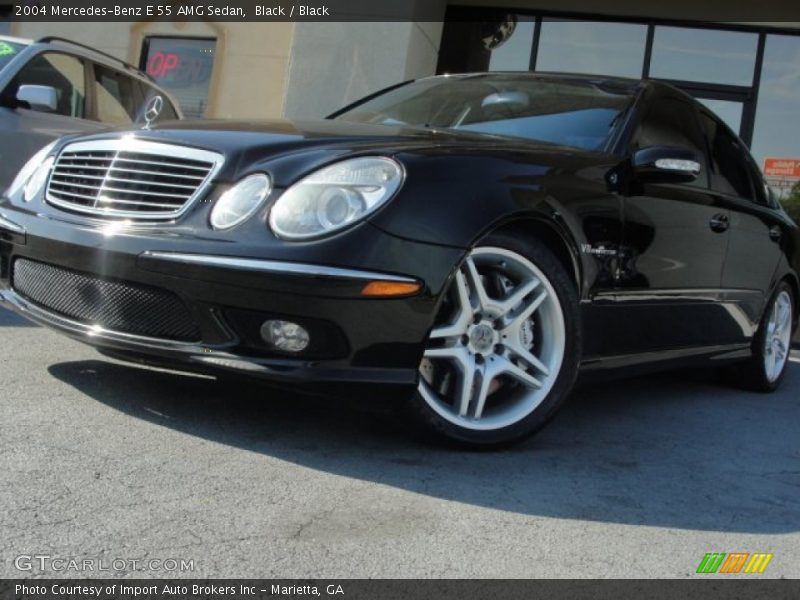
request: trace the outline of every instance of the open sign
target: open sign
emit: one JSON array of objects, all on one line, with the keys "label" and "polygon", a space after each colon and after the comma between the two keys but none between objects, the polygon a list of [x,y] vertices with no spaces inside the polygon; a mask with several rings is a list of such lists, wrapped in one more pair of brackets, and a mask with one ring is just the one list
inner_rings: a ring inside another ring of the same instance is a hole
[{"label": "open sign", "polygon": [[146,70],[147,74],[156,79],[165,77],[180,65],[180,56],[176,53],[165,53],[157,50],[148,60]]},{"label": "open sign", "polygon": [[162,48],[150,48],[145,65],[145,71],[162,85],[170,85],[179,88],[185,88],[207,83],[210,77],[213,64],[213,53],[207,48],[197,48],[187,42],[175,44],[159,40]]},{"label": "open sign", "polygon": [[152,36],[144,39],[140,62],[141,68],[163,88],[170,92],[178,101],[185,115],[191,117],[200,117],[204,116],[208,100],[209,87],[214,64],[216,40],[210,39],[179,37]]}]

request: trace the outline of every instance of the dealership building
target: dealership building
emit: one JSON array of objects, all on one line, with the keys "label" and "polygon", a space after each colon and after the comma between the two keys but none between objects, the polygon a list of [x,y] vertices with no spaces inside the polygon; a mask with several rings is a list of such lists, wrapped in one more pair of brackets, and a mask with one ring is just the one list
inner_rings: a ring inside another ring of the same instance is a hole
[{"label": "dealership building", "polygon": [[[562,0],[558,3],[532,0],[471,1],[423,0],[425,20],[381,22],[381,8],[376,4],[368,25],[360,22],[166,22],[157,20],[113,23],[57,23],[0,21],[0,33],[32,38],[55,34],[88,44],[144,68],[179,100],[185,113],[189,116],[255,118],[318,118],[351,101],[399,81],[436,74],[487,70],[554,71],[654,78],[672,82],[708,105],[739,133],[777,186],[791,186],[800,170],[800,22],[722,22],[707,19],[714,4],[720,5],[720,15],[731,14],[731,7],[752,5],[741,0],[727,2],[675,0],[669,3],[611,0],[601,3],[584,0]],[[787,3],[775,1],[776,15],[784,15]],[[758,5],[767,15],[771,0],[764,0]],[[785,161],[797,158],[797,172]]]}]

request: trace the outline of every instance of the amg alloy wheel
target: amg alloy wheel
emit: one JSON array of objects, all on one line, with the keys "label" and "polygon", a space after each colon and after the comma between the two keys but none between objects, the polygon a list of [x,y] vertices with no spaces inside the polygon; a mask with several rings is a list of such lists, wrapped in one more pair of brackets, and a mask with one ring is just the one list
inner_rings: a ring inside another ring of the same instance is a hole
[{"label": "amg alloy wheel", "polygon": [[752,346],[752,357],[744,366],[732,366],[729,370],[734,382],[747,389],[763,392],[772,392],[778,388],[785,374],[790,353],[795,311],[793,292],[787,283],[781,282],[768,304]]},{"label": "amg alloy wheel", "polygon": [[788,359],[791,345],[793,308],[791,295],[787,290],[781,290],[774,301],[767,325],[767,334],[764,340],[764,360],[765,374],[769,382],[775,382],[781,377]]},{"label": "amg alloy wheel", "polygon": [[574,286],[567,278],[563,268],[547,249],[536,244],[527,247],[514,239],[497,236],[472,250],[455,273],[435,325],[429,335],[420,369],[418,394],[438,432],[461,441],[479,444],[504,443],[520,437],[540,427],[566,394],[563,385],[553,393],[560,378],[571,386],[577,364],[575,325],[577,314]]}]

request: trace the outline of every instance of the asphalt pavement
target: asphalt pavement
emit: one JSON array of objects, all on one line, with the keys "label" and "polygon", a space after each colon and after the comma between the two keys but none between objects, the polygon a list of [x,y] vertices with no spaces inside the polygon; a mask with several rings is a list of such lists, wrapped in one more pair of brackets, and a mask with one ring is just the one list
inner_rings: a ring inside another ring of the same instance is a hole
[{"label": "asphalt pavement", "polygon": [[[499,452],[464,452],[423,444],[379,407],[382,399],[367,397],[344,403],[292,395],[249,383],[239,384],[127,365],[103,357],[90,348],[23,321],[0,308],[0,577],[28,576],[335,577],[692,577],[706,552],[767,552],[775,555],[762,577],[800,577],[800,356],[795,355],[782,390],[771,396],[747,393],[722,385],[706,372],[673,373],[583,387],[549,428],[527,443]],[[106,572],[85,571],[80,563]]]}]

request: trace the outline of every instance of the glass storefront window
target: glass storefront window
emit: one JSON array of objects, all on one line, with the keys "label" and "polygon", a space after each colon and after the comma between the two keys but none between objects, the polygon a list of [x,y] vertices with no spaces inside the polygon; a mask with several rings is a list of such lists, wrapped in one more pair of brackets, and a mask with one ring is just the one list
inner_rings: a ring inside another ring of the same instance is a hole
[{"label": "glass storefront window", "polygon": [[489,66],[489,71],[528,71],[530,66],[530,59],[532,49],[535,23],[531,18],[523,21],[524,17],[520,17],[513,33],[509,39],[500,46],[492,51]]},{"label": "glass storefront window", "polygon": [[142,68],[162,87],[174,96],[186,117],[204,117],[207,108],[209,88],[216,44],[215,40],[182,38],[150,37],[145,40],[142,56]]},{"label": "glass storefront window", "polygon": [[780,35],[767,35],[761,79],[760,91],[757,103],[754,137],[752,147],[753,154],[762,169],[765,157],[800,158],[800,120],[797,115],[800,104],[800,36]]},{"label": "glass storefront window", "polygon": [[[447,69],[448,60],[442,61],[441,72],[465,72],[489,69],[524,71],[530,68],[530,55],[535,57],[534,70],[619,76],[639,78],[646,69],[650,78],[671,81],[707,106],[750,146],[754,157],[762,168],[766,157],[800,159],[800,120],[796,117],[800,102],[800,31],[771,31],[768,26],[737,29],[724,23],[677,26],[665,23],[596,21],[539,16],[533,13],[518,16],[517,30],[506,43],[489,54],[483,46],[467,40],[476,36],[451,36],[443,54],[455,68]],[[760,84],[755,86],[759,41],[762,35],[765,45]],[[648,31],[652,27],[652,46],[648,49]],[[540,22],[539,36],[534,35],[536,19]],[[465,14],[474,16],[474,9],[469,8]]]},{"label": "glass storefront window", "polygon": [[697,82],[750,86],[753,82],[758,35],[747,32],[656,26],[654,34],[650,72],[650,77]]},{"label": "glass storefront window", "polygon": [[542,23],[536,65],[536,71],[557,71],[638,78],[642,75],[647,29],[645,25],[637,24],[544,19]]},{"label": "glass storefront window", "polygon": [[9,35],[10,33],[10,22],[2,20],[0,20],[0,35]]},{"label": "glass storefront window", "polygon": [[732,131],[738,135],[740,130],[743,111],[743,104],[740,102],[712,99],[698,98],[696,99],[711,110],[730,127]]}]

